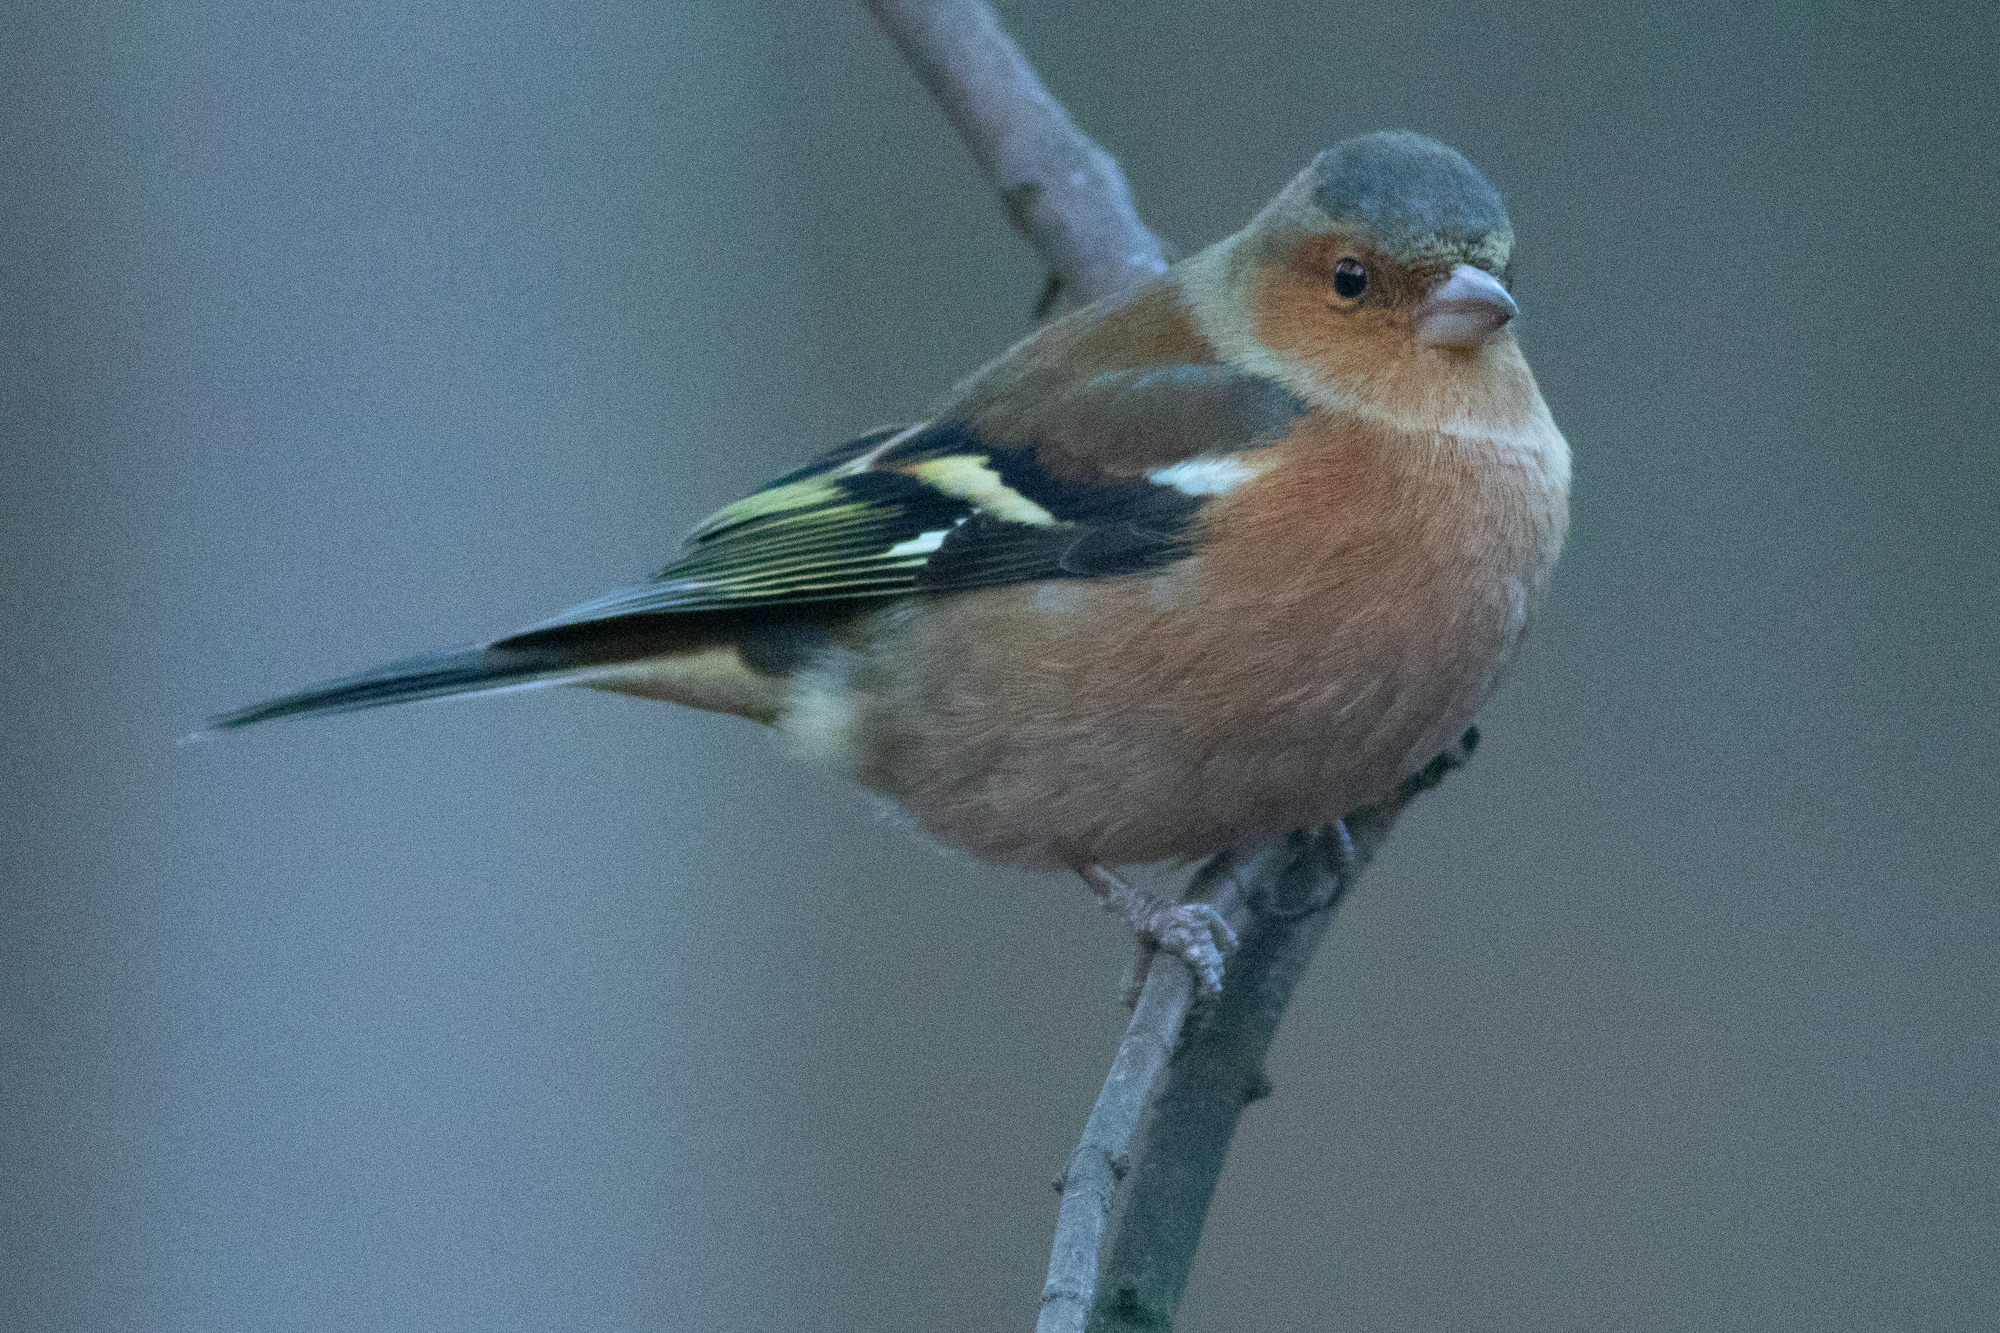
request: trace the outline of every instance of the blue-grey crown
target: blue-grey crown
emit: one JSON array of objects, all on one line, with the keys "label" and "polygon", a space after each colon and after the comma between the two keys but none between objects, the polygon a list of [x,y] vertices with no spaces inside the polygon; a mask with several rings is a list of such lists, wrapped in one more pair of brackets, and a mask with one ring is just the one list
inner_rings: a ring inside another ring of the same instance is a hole
[{"label": "blue-grey crown", "polygon": [[1394,253],[1451,251],[1505,264],[1513,236],[1500,196],[1471,163],[1455,150],[1412,131],[1388,130],[1350,138],[1320,153],[1311,166],[1313,201],[1337,223],[1359,229],[1384,250]]}]

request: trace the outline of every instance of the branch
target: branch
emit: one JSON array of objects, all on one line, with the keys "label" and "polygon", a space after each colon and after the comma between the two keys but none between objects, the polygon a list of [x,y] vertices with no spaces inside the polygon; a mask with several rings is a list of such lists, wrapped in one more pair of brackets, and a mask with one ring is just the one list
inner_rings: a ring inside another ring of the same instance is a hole
[{"label": "branch", "polygon": [[[1058,1186],[1063,1194],[1036,1333],[1061,1333],[1084,1329],[1099,1283],[1105,1239],[1119,1182],[1131,1172],[1131,1145],[1178,1043],[1196,991],[1191,968],[1169,965],[1155,957],[1107,1079]],[[1270,840],[1241,860],[1217,856],[1197,876],[1188,896],[1197,897],[1201,888],[1234,928],[1242,926],[1255,888],[1278,870],[1283,840]],[[1232,992],[1244,943],[1239,936],[1239,947],[1224,974],[1224,995],[1216,1004],[1218,1014]]]},{"label": "branch", "polygon": [[[1270,1092],[1264,1059],[1295,987],[1326,933],[1334,908],[1385,841],[1405,805],[1467,760],[1479,736],[1469,729],[1456,747],[1407,780],[1392,800],[1354,812],[1325,830],[1275,836],[1244,855],[1218,855],[1196,874],[1186,896],[1212,901],[1240,940],[1226,967],[1222,992],[1183,1044],[1196,986],[1187,966],[1151,966],[1121,1046],[1059,1185],[1062,1196],[1037,1333],[1170,1328],[1184,1292],[1214,1189],[1243,1107]],[[1076,127],[981,0],[866,0],[963,139],[1018,227],[1049,261],[1058,287],[1086,303],[1165,269],[1163,246],[1138,218],[1118,164]]]},{"label": "branch", "polygon": [[[1087,1326],[1092,1331],[1170,1328],[1185,1289],[1210,1203],[1242,1109],[1272,1091],[1263,1063],[1297,983],[1305,973],[1331,923],[1334,909],[1384,843],[1405,806],[1468,760],[1479,739],[1470,728],[1455,747],[1406,780],[1392,800],[1356,811],[1318,833],[1297,832],[1269,839],[1245,859],[1218,856],[1196,875],[1190,894],[1209,892],[1239,937],[1213,1012],[1189,1033],[1127,1141],[1137,1137],[1100,1268]],[[1144,991],[1123,1043],[1157,1044],[1164,1034],[1139,1031],[1146,1009]],[[1086,1328],[1083,1318],[1038,1325],[1038,1333]],[[1178,975],[1185,987],[1187,968],[1153,968],[1146,982],[1150,993],[1160,972]]]},{"label": "branch", "polygon": [[1228,961],[1222,995],[1181,1045],[1194,980],[1188,967],[1152,966],[1107,1081],[1061,1183],[1063,1196],[1037,1333],[1071,1333],[1170,1328],[1185,1290],[1214,1190],[1243,1107],[1271,1093],[1263,1062],[1293,993],[1327,932],[1335,908],[1380,848],[1406,805],[1470,758],[1479,734],[1470,728],[1457,745],[1404,782],[1393,800],[1359,810],[1317,833],[1297,832],[1270,838],[1246,856],[1219,854],[1197,873],[1186,896],[1212,901],[1238,935],[1238,947]]},{"label": "branch", "polygon": [[942,109],[999,195],[1011,221],[1046,258],[1061,289],[1080,302],[1090,302],[1167,268],[1164,246],[1137,216],[1127,183],[1115,160],[1077,127],[982,0],[866,0],[870,10]]}]

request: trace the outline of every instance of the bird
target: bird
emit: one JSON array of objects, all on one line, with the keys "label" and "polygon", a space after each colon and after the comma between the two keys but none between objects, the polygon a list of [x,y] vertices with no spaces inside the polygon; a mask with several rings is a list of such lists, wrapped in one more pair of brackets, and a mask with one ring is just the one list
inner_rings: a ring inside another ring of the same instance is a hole
[{"label": "bird", "polygon": [[1073,872],[1193,965],[1206,992],[1218,988],[1229,928],[1200,904],[1166,908],[1130,888],[1117,867],[1194,860],[1281,832],[1322,826],[1389,794],[1469,727],[1544,596],[1567,530],[1570,455],[1514,334],[1513,231],[1499,193],[1459,152],[1411,130],[1348,137],[1321,152],[1238,232],[1115,294],[1046,323],[958,384],[921,420],[866,432],[710,516],[659,574],[478,646],[405,660],[217,716],[213,729],[437,697],[570,684],[736,715],[781,731],[803,757],[832,764],[895,803],[932,838],[988,861]]}]

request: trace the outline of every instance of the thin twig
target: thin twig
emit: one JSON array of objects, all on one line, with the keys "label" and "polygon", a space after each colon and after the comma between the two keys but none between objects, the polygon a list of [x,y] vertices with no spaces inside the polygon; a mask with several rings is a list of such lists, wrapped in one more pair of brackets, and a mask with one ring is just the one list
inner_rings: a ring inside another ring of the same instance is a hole
[{"label": "thin twig", "polygon": [[1165,248],[1137,215],[1126,180],[1114,159],[1077,127],[982,0],[867,0],[868,7],[942,109],[998,193],[1011,221],[1046,258],[1062,291],[1078,302],[1090,302],[1166,269]]},{"label": "thin twig", "polygon": [[[1377,853],[1406,805],[1468,760],[1479,739],[1476,728],[1404,783],[1391,801],[1361,810],[1317,833],[1293,833],[1268,839],[1246,856],[1220,855],[1204,866],[1189,886],[1189,896],[1213,902],[1238,936],[1218,1001],[1180,1045],[1193,987],[1189,968],[1155,965],[1147,982],[1065,1181],[1065,1191],[1037,1333],[1075,1333],[1170,1328],[1187,1283],[1212,1196],[1243,1108],[1271,1092],[1264,1060],[1293,993],[1330,926],[1334,909]],[[1087,1198],[1073,1198],[1071,1186],[1079,1161],[1093,1173],[1082,1178]],[[1119,1071],[1149,1071],[1135,1101],[1134,1075]],[[1157,1051],[1173,1052],[1162,1071]]]},{"label": "thin twig", "polygon": [[1170,1328],[1187,1284],[1210,1202],[1243,1107],[1271,1092],[1264,1059],[1292,996],[1330,926],[1334,909],[1382,845],[1405,806],[1469,758],[1479,735],[1470,729],[1458,744],[1405,782],[1392,800],[1358,811],[1317,834],[1295,833],[1267,840],[1252,857],[1234,866],[1219,857],[1198,875],[1190,891],[1200,892],[1220,874],[1229,874],[1228,898],[1217,900],[1240,940],[1225,971],[1222,996],[1176,1052],[1127,1149],[1129,1162],[1113,1217],[1101,1226],[1099,1279],[1089,1319],[1061,1327],[1096,1332]]},{"label": "thin twig", "polygon": [[1037,1323],[1037,1333],[1065,1333],[1083,1329],[1097,1288],[1103,1241],[1117,1185],[1128,1168],[1129,1144],[1178,1039],[1196,991],[1190,968],[1162,965],[1151,968],[1127,1032],[1058,1186],[1062,1194],[1054,1240]]},{"label": "thin twig", "polygon": [[[1062,1197],[1037,1333],[1172,1327],[1241,1108],[1269,1092],[1264,1059],[1293,991],[1326,933],[1334,908],[1385,840],[1405,805],[1468,759],[1478,734],[1469,730],[1457,746],[1404,783],[1396,796],[1320,831],[1274,836],[1244,856],[1218,855],[1194,877],[1188,896],[1211,901],[1240,938],[1224,974],[1222,993],[1182,1044],[1197,986],[1190,968],[1154,961],[1106,1081],[1060,1183]],[[981,0],[866,0],[965,141],[1016,225],[1053,266],[1046,306],[1060,293],[1089,302],[1166,268],[1163,247],[1139,219],[1117,163],[1076,127]]]},{"label": "thin twig", "polygon": [[[1171,965],[1156,955],[1107,1078],[1061,1181],[1062,1199],[1036,1333],[1075,1333],[1085,1327],[1098,1285],[1103,1243],[1118,1184],[1128,1174],[1131,1145],[1181,1035],[1197,989],[1192,967]],[[1239,860],[1214,859],[1195,883],[1231,924],[1246,916],[1245,902],[1276,867],[1272,862],[1275,841]]]}]

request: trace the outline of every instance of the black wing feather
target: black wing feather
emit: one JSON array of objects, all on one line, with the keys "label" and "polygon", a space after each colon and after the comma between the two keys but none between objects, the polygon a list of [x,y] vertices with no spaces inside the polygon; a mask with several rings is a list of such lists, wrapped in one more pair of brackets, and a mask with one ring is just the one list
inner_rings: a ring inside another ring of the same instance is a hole
[{"label": "black wing feather", "polygon": [[[1044,466],[1041,435],[1075,437],[1079,431],[1144,428],[1183,445],[1176,455],[1222,457],[1274,443],[1305,406],[1277,382],[1222,366],[1172,366],[1097,375],[1063,398],[1024,415],[1034,439],[996,439],[976,421],[952,417],[909,429],[884,428],[852,440],[714,515],[694,532],[681,557],[645,585],[614,592],[526,632],[628,615],[716,611],[967,590],[1042,579],[1109,577],[1158,570],[1190,554],[1194,527],[1211,496],[1075,464],[1075,450],[1062,451],[1070,467],[1061,473]],[[933,464],[973,469],[980,486],[953,488]]]}]

